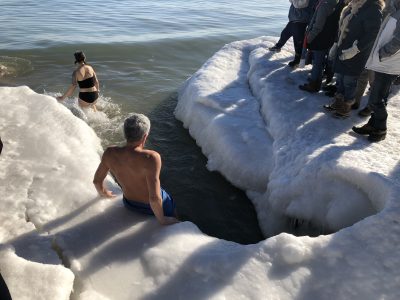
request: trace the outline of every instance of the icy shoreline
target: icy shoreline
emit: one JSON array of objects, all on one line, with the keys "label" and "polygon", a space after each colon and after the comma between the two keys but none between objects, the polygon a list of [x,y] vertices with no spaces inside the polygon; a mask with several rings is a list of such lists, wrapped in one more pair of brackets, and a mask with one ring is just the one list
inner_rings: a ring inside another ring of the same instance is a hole
[{"label": "icy shoreline", "polygon": [[100,142],[91,128],[51,97],[37,94],[27,87],[1,88],[0,132],[5,143],[4,152],[0,157],[0,270],[16,299],[69,299],[73,287],[73,299],[352,299],[398,299],[400,279],[400,225],[398,147],[399,135],[397,94],[391,98],[388,140],[374,145],[347,133],[352,124],[361,121],[356,117],[342,122],[323,114],[321,107],[328,99],[320,95],[307,96],[295,87],[305,80],[305,71],[290,72],[284,67],[291,55],[287,48],[269,58],[266,48],[275,40],[269,37],[227,44],[186,82],[181,92],[176,114],[183,122],[208,158],[208,169],[217,170],[237,186],[247,191],[256,206],[260,223],[267,235],[278,233],[287,226],[289,217],[303,219],[338,232],[313,238],[282,233],[253,245],[242,245],[206,236],[193,224],[186,222],[167,227],[160,226],[154,219],[126,211],[120,201],[120,191],[110,183],[118,198],[111,200],[98,198],[91,182],[101,151]]},{"label": "icy shoreline", "polygon": [[351,127],[364,121],[355,116],[347,120],[336,120],[322,110],[322,105],[331,100],[321,95],[311,95],[298,90],[297,86],[306,80],[306,70],[299,70],[291,73],[285,64],[292,54],[287,51],[274,54],[267,50],[273,39],[266,38],[228,44],[205,63],[203,67],[186,82],[181,91],[175,116],[183,122],[209,159],[209,170],[218,170],[231,182],[246,191],[255,204],[261,226],[267,237],[287,230],[289,219],[299,219],[310,223],[324,231],[332,232],[351,225],[360,220],[381,211],[388,199],[387,194],[392,190],[390,185],[376,183],[371,173],[377,172],[398,182],[397,157],[397,140],[399,136],[396,118],[400,113],[396,102],[398,95],[392,97],[390,108],[392,114],[389,139],[381,144],[369,144],[366,140],[348,133]]}]

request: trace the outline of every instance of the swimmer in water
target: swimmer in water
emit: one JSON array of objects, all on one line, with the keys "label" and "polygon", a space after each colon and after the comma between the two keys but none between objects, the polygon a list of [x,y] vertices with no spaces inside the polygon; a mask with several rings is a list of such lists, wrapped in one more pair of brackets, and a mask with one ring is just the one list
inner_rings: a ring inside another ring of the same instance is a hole
[{"label": "swimmer in water", "polygon": [[91,66],[86,63],[86,56],[82,51],[78,51],[74,53],[75,60],[75,64],[78,64],[77,69],[73,72],[72,77],[72,81],[71,85],[68,89],[63,96],[57,97],[57,100],[62,101],[66,98],[72,96],[78,84],[80,90],[79,93],[79,98],[78,100],[80,107],[84,108],[88,107],[92,107],[94,111],[97,111],[95,104],[99,96],[99,82],[97,78],[96,74],[94,70]]}]

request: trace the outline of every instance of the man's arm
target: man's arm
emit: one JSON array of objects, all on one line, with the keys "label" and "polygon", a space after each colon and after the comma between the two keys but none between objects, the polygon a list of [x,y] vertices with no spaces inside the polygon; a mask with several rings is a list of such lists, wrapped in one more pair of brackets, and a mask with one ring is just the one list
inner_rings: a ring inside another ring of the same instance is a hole
[{"label": "man's arm", "polygon": [[159,154],[155,153],[150,153],[152,154],[148,154],[146,166],[146,180],[148,188],[149,198],[149,203],[156,217],[160,224],[165,225],[173,224],[178,222],[178,220],[172,217],[168,217],[164,216],[161,194],[160,189],[160,182],[159,178],[161,167],[161,159]]},{"label": "man's arm", "polygon": [[109,155],[109,149],[107,149],[104,153],[102,157],[101,161],[96,171],[94,176],[93,183],[95,185],[96,189],[101,196],[110,197],[114,197],[114,196],[111,191],[107,190],[107,189],[104,185],[104,180],[107,175],[109,168],[107,162],[107,158]]}]

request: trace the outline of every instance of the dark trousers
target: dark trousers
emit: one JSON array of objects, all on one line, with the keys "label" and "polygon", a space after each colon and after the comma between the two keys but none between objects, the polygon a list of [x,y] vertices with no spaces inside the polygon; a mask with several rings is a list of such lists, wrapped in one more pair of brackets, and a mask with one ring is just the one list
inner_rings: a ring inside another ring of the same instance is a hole
[{"label": "dark trousers", "polygon": [[305,36],[305,32],[307,25],[306,23],[294,22],[289,21],[286,26],[281,33],[280,38],[276,45],[276,46],[280,48],[283,47],[290,37],[293,37],[293,41],[296,54],[301,55],[302,51],[304,38]]},{"label": "dark trousers", "polygon": [[373,112],[369,121],[369,124],[376,129],[381,130],[387,130],[387,118],[388,116],[386,108],[388,98],[393,81],[396,79],[397,75],[386,74],[378,72],[375,72],[375,77],[372,85],[369,99],[368,103]]}]

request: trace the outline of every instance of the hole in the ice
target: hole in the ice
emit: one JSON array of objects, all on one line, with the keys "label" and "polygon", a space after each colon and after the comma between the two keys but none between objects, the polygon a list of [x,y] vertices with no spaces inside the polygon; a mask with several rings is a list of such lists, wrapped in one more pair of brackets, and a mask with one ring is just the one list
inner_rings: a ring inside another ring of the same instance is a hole
[{"label": "hole in the ice", "polygon": [[[271,213],[269,223],[271,226],[270,236],[285,232],[298,236],[313,236],[331,234],[344,228],[352,226],[358,222],[368,217],[379,213],[384,207],[387,201],[390,197],[391,190],[380,175],[362,174],[353,173],[352,177],[346,176],[346,172],[351,173],[351,170],[345,170],[340,174],[345,176],[341,179],[324,178],[320,178],[322,188],[317,186],[313,190],[308,196],[306,201],[303,199],[291,199],[285,210],[286,214],[278,213]],[[324,185],[325,181],[330,182],[330,186]],[[334,173],[334,178],[338,175]],[[264,224],[264,228],[268,225]]]}]

